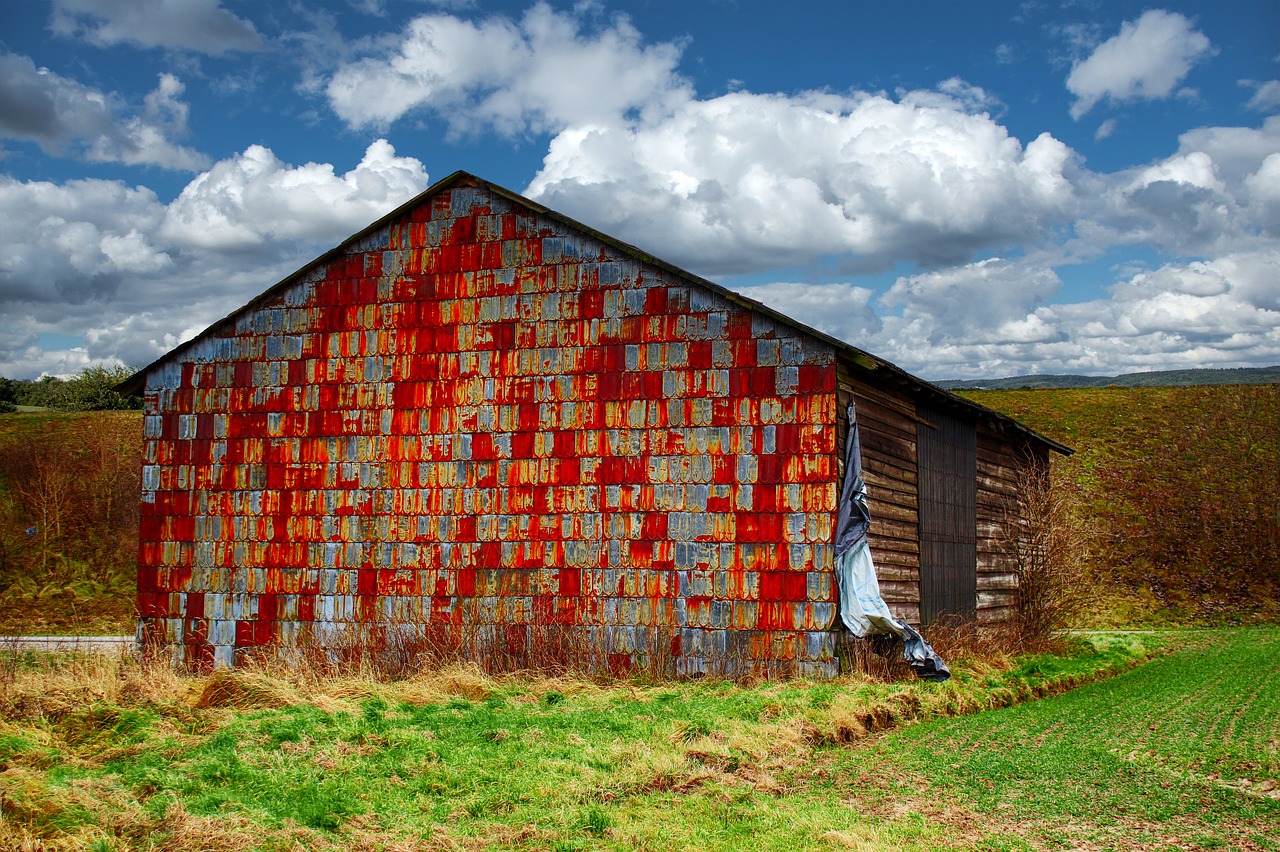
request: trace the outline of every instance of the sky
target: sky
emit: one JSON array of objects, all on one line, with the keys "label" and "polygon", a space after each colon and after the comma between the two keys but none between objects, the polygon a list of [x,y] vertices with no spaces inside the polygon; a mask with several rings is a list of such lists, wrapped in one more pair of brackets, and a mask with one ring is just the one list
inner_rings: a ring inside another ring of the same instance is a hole
[{"label": "sky", "polygon": [[629,2],[426,2],[422,0],[5,0],[0,3],[0,376],[72,375],[89,364],[144,366],[455,170],[467,170],[932,380],[1053,373],[1110,375],[1147,370],[1280,365],[1280,4],[1271,0],[1135,3],[1124,0],[895,2],[704,0]]}]

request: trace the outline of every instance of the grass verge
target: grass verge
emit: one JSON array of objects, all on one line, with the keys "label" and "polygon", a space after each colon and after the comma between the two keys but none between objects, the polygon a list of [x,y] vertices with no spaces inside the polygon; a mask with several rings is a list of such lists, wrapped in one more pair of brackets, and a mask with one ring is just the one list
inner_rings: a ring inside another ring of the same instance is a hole
[{"label": "grass verge", "polygon": [[[1163,634],[1100,634],[1076,639],[1068,653],[1009,659],[960,656],[946,685],[859,680],[754,684],[702,681],[656,684],[526,676],[491,678],[461,667],[392,683],[246,670],[189,678],[127,659],[13,657],[5,662],[0,707],[0,848],[190,849],[633,848],[765,849],[1000,848],[1003,811],[962,785],[964,745],[940,745],[952,732],[922,733],[950,718],[956,726],[1051,703],[1019,704],[1128,669],[1164,645]],[[1275,709],[1266,686],[1237,708],[1246,714],[1234,730],[1265,729],[1268,720],[1247,714]],[[1219,762],[1199,764],[1192,783],[1230,798],[1248,795],[1208,778]],[[1193,652],[1184,642],[1177,650],[1124,676],[1088,687],[1094,691]],[[955,812],[942,821],[932,818],[935,790]],[[945,769],[923,758],[930,750],[948,755]],[[981,708],[1007,709],[952,719]],[[898,780],[920,787],[905,796]]]}]

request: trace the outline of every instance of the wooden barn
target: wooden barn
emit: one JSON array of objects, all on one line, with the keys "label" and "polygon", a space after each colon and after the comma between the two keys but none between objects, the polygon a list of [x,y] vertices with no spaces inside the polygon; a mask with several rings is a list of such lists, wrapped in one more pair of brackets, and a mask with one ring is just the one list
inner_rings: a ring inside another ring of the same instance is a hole
[{"label": "wooden barn", "polygon": [[367,641],[418,631],[424,639],[463,636],[494,653],[517,654],[554,635],[595,650],[614,668],[661,665],[679,674],[833,675],[839,630],[832,547],[849,402],[854,400],[873,519],[870,538],[884,596],[899,619],[922,625],[948,613],[992,623],[1008,617],[1015,578],[998,545],[1003,502],[1016,492],[1017,468],[1068,450],[1009,419],[913,377],[895,366],[472,175],[456,172],[133,376],[125,386],[145,395],[142,523],[138,578],[139,639],[167,646],[186,665],[231,664],[249,648]]}]

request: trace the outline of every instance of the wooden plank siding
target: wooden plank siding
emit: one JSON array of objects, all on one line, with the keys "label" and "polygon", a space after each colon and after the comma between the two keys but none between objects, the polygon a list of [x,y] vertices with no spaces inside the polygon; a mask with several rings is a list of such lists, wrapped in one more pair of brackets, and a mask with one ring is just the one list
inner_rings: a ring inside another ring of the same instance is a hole
[{"label": "wooden plank siding", "polygon": [[[919,625],[921,617],[921,566],[918,434],[923,418],[917,410],[917,396],[908,388],[882,382],[877,372],[865,370],[847,358],[839,359],[837,375],[839,471],[841,482],[844,472],[843,450],[847,434],[847,407],[851,399],[856,403],[864,469],[872,513],[870,541],[883,596],[898,617]],[[1007,436],[979,417],[974,427],[976,443],[976,492],[975,503],[976,566],[975,613],[979,624],[996,624],[1012,618],[1017,577],[1003,547],[1006,507],[1017,494],[1019,471],[1026,463],[1048,465],[1048,449],[1021,436]]]},{"label": "wooden plank siding", "polygon": [[1007,621],[1013,616],[1017,578],[1011,559],[1004,551],[1003,542],[1007,540],[1007,509],[1018,494],[1019,472],[1026,465],[1048,465],[1048,451],[1025,441],[1013,441],[995,432],[986,423],[979,423],[977,435],[977,509],[978,541],[977,553],[978,623],[989,624]]}]

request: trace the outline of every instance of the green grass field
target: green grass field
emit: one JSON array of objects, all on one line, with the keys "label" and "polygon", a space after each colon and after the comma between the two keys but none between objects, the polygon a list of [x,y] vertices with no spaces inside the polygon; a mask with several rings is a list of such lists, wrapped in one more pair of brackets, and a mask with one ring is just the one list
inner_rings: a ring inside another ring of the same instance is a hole
[{"label": "green grass field", "polygon": [[1280,722],[1280,628],[1088,636],[1065,657],[1040,656],[993,662],[960,658],[952,683],[803,682],[745,685],[711,681],[653,684],[530,677],[494,680],[460,669],[399,682],[286,678],[253,671],[188,677],[122,660],[9,658],[0,705],[0,848],[138,849],[779,849],[1280,849]]},{"label": "green grass field", "polygon": [[876,745],[876,753],[910,779],[923,780],[924,795],[998,822],[1009,847],[1184,849],[1280,849],[1280,632],[1272,628],[1184,635],[1176,651],[1111,680],[1095,683],[1053,699],[957,719],[945,719],[901,730]]}]

